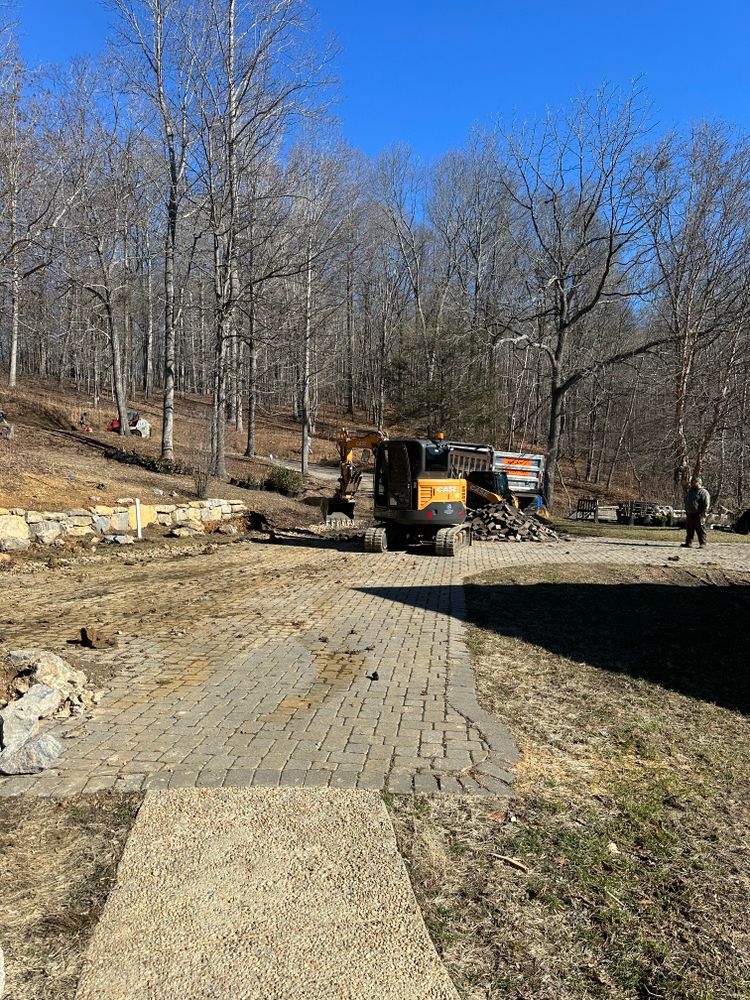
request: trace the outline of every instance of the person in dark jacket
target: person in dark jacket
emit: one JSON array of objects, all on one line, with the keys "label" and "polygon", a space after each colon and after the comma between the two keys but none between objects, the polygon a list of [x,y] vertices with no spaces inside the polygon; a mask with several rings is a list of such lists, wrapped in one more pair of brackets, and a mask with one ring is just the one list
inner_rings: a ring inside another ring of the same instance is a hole
[{"label": "person in dark jacket", "polygon": [[685,496],[686,522],[686,539],[682,547],[691,548],[694,535],[698,535],[700,548],[705,548],[707,540],[705,525],[705,521],[711,502],[710,493],[704,488],[702,478],[694,476],[690,482],[690,487]]}]

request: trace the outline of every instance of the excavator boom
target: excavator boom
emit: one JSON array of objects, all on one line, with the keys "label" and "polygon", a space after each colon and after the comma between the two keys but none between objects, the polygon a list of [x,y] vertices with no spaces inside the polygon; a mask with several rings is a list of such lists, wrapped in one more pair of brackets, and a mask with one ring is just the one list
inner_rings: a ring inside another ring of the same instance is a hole
[{"label": "excavator boom", "polygon": [[346,428],[342,428],[337,439],[340,461],[340,477],[334,496],[327,501],[325,514],[328,518],[342,514],[353,520],[355,505],[355,495],[361,483],[365,460],[356,461],[354,455],[357,450],[374,453],[381,444],[389,439],[385,431],[375,430],[350,433]]}]

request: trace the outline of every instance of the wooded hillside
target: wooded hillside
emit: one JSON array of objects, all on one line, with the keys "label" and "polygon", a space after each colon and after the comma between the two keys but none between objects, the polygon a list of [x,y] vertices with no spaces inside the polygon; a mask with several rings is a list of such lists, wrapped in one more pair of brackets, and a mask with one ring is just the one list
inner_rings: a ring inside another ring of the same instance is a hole
[{"label": "wooded hillside", "polygon": [[174,395],[184,391],[213,399],[209,450],[214,474],[224,475],[225,427],[241,430],[253,455],[257,413],[285,407],[299,420],[304,457],[322,402],[352,414],[364,409],[375,426],[394,422],[514,449],[547,451],[550,501],[564,458],[591,484],[629,483],[640,493],[678,499],[690,472],[704,472],[718,501],[737,508],[750,502],[748,459],[750,146],[746,136],[721,123],[699,123],[682,133],[662,134],[644,92],[601,89],[530,125],[477,128],[461,147],[426,165],[401,146],[370,160],[339,140],[329,113],[336,59],[308,47],[310,12],[301,0],[114,0],[119,24],[107,58],[40,72],[22,64],[9,26],[5,32],[0,95],[6,112],[0,125],[0,357],[10,391],[22,373],[73,383],[93,399],[113,393],[127,433],[125,414],[133,392],[164,394],[163,457],[174,455]]}]

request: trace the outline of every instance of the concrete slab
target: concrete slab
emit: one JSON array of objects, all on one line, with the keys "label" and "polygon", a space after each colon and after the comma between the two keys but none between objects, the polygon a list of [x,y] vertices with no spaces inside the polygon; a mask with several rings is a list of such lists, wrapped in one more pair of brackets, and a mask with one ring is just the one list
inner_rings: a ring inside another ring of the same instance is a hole
[{"label": "concrete slab", "polygon": [[457,1000],[458,996],[428,937],[380,795],[367,791],[284,788],[205,788],[149,792],[132,831],[118,874],[118,880],[95,932],[76,1000],[363,1000]]}]

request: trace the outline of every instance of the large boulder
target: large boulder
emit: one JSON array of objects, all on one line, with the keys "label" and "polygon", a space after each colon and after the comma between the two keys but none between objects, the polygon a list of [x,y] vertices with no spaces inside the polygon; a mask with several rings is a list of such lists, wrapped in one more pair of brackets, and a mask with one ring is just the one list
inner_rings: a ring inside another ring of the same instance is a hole
[{"label": "large boulder", "polygon": [[60,522],[55,520],[43,519],[38,521],[30,522],[30,531],[36,543],[46,545],[50,545],[60,536],[62,529]]},{"label": "large boulder", "polygon": [[57,711],[64,699],[60,691],[41,684],[34,684],[23,696],[7,705],[0,713],[0,745],[4,749],[14,749],[24,743],[38,731],[40,720],[49,717]]},{"label": "large boulder", "polygon": [[9,748],[0,752],[0,774],[11,775],[32,774],[41,772],[54,764],[62,753],[63,748],[61,743],[54,736],[46,734],[31,738],[19,746]]},{"label": "large boulder", "polygon": [[64,700],[78,701],[87,683],[86,675],[81,671],[75,669],[58,655],[45,651],[33,650],[13,650],[7,654],[7,659],[13,664],[21,667],[17,681],[22,685],[41,684],[60,692]]},{"label": "large boulder", "polygon": [[[157,512],[156,507],[149,505],[142,504],[140,507],[141,519],[141,527],[144,529],[157,522]],[[129,526],[130,530],[135,531],[137,527],[137,519],[135,505],[129,509],[128,515],[129,517]]]},{"label": "large boulder", "polygon": [[12,513],[0,514],[0,551],[18,551],[29,547],[31,543],[31,536],[29,527],[23,515]]}]

